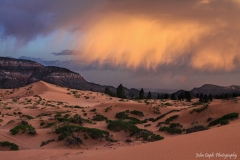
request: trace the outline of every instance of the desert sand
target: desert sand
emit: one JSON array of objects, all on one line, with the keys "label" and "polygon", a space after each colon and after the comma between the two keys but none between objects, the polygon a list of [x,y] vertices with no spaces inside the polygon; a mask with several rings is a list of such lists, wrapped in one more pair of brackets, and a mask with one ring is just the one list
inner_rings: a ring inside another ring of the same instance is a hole
[{"label": "desert sand", "polygon": [[[0,141],[8,141],[16,144],[20,147],[18,151],[10,151],[5,147],[0,147],[0,157],[5,160],[20,159],[28,160],[37,159],[101,159],[165,159],[210,159],[223,159],[226,157],[219,157],[218,153],[225,154],[235,154],[237,159],[240,157],[240,119],[232,120],[229,125],[217,125],[203,131],[196,132],[189,134],[172,134],[159,131],[160,126],[157,126],[158,122],[163,122],[168,118],[174,115],[179,116],[171,122],[182,124],[182,129],[186,129],[198,125],[206,126],[210,123],[206,121],[209,118],[216,119],[226,114],[234,112],[240,113],[239,96],[237,99],[221,100],[214,100],[208,104],[208,108],[201,112],[196,112],[190,113],[193,109],[201,107],[201,105],[193,105],[198,99],[191,100],[193,102],[175,101],[169,100],[164,102],[157,100],[140,101],[136,100],[122,100],[118,98],[111,97],[103,93],[70,89],[57,86],[42,81],[17,89],[0,89]],[[116,142],[110,142],[104,139],[92,139],[89,137],[85,140],[83,133],[79,133],[79,137],[83,140],[84,145],[71,146],[64,143],[64,140],[60,141],[55,131],[56,126],[62,124],[55,119],[58,112],[62,116],[67,114],[71,117],[77,114],[87,120],[91,121],[91,123],[84,122],[82,127],[95,128],[108,131]],[[149,122],[135,125],[142,129],[146,129],[157,135],[161,135],[165,139],[152,142],[144,141],[142,138],[130,137],[128,132],[123,131],[115,132],[107,128],[108,124],[104,121],[96,121],[92,120],[93,116],[100,114],[111,120],[116,120],[115,116],[118,112],[137,110],[143,112],[144,116],[140,117],[129,113],[129,116],[142,120],[156,117],[173,110],[179,110],[176,112],[172,112],[160,119],[154,122],[150,121]],[[31,135],[20,132],[16,135],[12,135],[10,130],[22,122],[25,121],[36,129],[36,135]],[[48,144],[40,146],[42,142],[49,140],[56,140]],[[41,126],[41,122],[55,124],[49,127],[45,125]],[[129,138],[134,142],[128,143],[124,142]],[[27,118],[27,115],[33,118]]]}]

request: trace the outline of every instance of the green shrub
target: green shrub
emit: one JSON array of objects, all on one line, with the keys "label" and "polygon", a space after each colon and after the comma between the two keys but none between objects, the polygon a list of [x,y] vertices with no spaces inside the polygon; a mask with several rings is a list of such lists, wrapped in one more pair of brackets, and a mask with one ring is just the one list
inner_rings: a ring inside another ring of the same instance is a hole
[{"label": "green shrub", "polygon": [[37,117],[48,116],[53,115],[50,113],[42,113],[38,115],[37,116]]},{"label": "green shrub", "polygon": [[174,112],[180,112],[182,109],[178,110],[172,110],[166,113],[159,116],[152,121],[155,122],[160,119],[164,117],[168,114]]},{"label": "green shrub", "polygon": [[21,116],[25,117],[30,120],[31,119],[32,119],[34,118],[28,115],[23,115]]},{"label": "green shrub", "polygon": [[28,133],[32,135],[36,134],[35,128],[31,126],[28,124],[20,124],[18,125],[10,130],[10,131],[12,135],[16,135],[21,129],[22,133],[25,133],[27,129],[28,131]]},{"label": "green shrub", "polygon": [[201,125],[197,125],[199,126],[196,126],[186,129],[186,134],[200,131],[206,130],[209,128]]},{"label": "green shrub", "polygon": [[57,124],[55,123],[57,122],[50,122],[49,124],[48,122],[44,128],[49,128]]},{"label": "green shrub", "polygon": [[127,112],[124,111],[122,112],[117,113],[115,117],[119,119],[127,119],[129,117],[127,113]]},{"label": "green shrub", "polygon": [[208,104],[203,105],[202,107],[196,108],[190,111],[191,115],[194,111],[195,112],[199,113],[207,109],[208,108]]},{"label": "green shrub", "polygon": [[108,125],[107,128],[114,131],[119,131],[124,130],[126,132],[130,132],[130,134],[133,134],[139,131],[140,131],[140,129],[132,123],[131,122],[127,122],[122,120],[118,120],[112,121],[113,120],[109,120],[107,121]]},{"label": "green shrub", "polygon": [[121,120],[125,120],[129,122],[130,123],[137,124],[144,123],[148,122],[145,120],[141,121],[138,119],[133,117],[129,117],[128,114],[128,112],[126,111],[121,112],[117,113],[115,117]]},{"label": "green shrub", "polygon": [[83,121],[83,120],[80,115],[76,114],[72,117],[70,118],[58,118],[56,119],[60,122],[68,122],[77,124],[82,125]]},{"label": "green shrub", "polygon": [[69,118],[70,116],[70,114],[66,114],[62,117],[65,118]]},{"label": "green shrub", "polygon": [[58,118],[62,116],[61,113],[57,112],[59,113],[55,113],[57,114],[53,117],[55,118]]},{"label": "green shrub", "polygon": [[205,121],[209,122],[213,120],[214,119],[210,117]]},{"label": "green shrub", "polygon": [[163,137],[162,137],[159,135],[154,134],[154,133],[145,129],[143,129],[133,135],[134,136],[138,139],[139,138],[143,138],[144,141],[149,141],[151,142],[161,140],[165,138]]},{"label": "green shrub", "polygon": [[17,146],[15,143],[13,143],[6,141],[1,141],[0,144],[0,146],[5,147],[5,146],[10,147],[10,150],[19,150],[18,144]]},{"label": "green shrub", "polygon": [[172,106],[172,104],[168,102],[163,105],[167,106]]},{"label": "green shrub", "polygon": [[112,109],[112,106],[108,107],[105,109],[105,112],[107,112]]},{"label": "green shrub", "polygon": [[89,111],[91,112],[96,112],[96,108],[94,108]]},{"label": "green shrub", "polygon": [[61,140],[62,140],[69,136],[72,136],[74,132],[78,132],[80,131],[85,133],[93,139],[105,138],[108,137],[109,139],[109,132],[102,130],[101,130],[94,128],[89,128],[80,126],[70,125],[65,125],[60,127],[59,127],[55,129],[55,132],[60,135],[59,136],[58,139]]},{"label": "green shrub", "polygon": [[166,122],[170,122],[177,118],[178,118],[179,115],[174,115],[166,119]]},{"label": "green shrub", "polygon": [[211,122],[210,122],[208,126],[213,126],[218,124],[223,120],[232,120],[238,118],[239,113],[232,112],[234,113],[230,113],[223,116]]},{"label": "green shrub", "polygon": [[40,146],[41,147],[55,141],[54,139],[50,139],[52,140],[42,141],[42,142]]},{"label": "green shrub", "polygon": [[100,114],[96,114],[98,115],[94,116],[92,120],[97,121],[104,121],[108,119],[108,118]]},{"label": "green shrub", "polygon": [[85,108],[77,105],[72,108],[79,108],[81,109]]},{"label": "green shrub", "polygon": [[158,130],[161,131],[165,131],[171,134],[181,134],[182,132],[182,130],[178,128],[170,128],[165,126],[163,127],[162,127]]},{"label": "green shrub", "polygon": [[148,124],[144,125],[144,127],[148,127],[152,125],[151,124]]},{"label": "green shrub", "polygon": [[159,135],[156,135],[149,131],[144,129],[144,130],[139,128],[135,125],[133,123],[124,121],[123,120],[119,120],[111,121],[113,120],[109,120],[107,121],[108,125],[107,128],[114,131],[119,131],[123,130],[130,133],[130,136],[136,136],[138,138],[143,138],[145,140],[150,141],[154,141],[163,139],[164,138]]},{"label": "green shrub", "polygon": [[220,123],[221,125],[225,125],[229,124],[229,121],[225,119],[223,120],[221,120]]},{"label": "green shrub", "polygon": [[179,123],[172,123],[168,126],[171,128],[181,127],[183,126]]},{"label": "green shrub", "polygon": [[40,121],[40,126],[42,126],[46,124],[46,123],[42,121],[41,123]]},{"label": "green shrub", "polygon": [[137,115],[141,117],[142,116],[144,116],[143,112],[136,110],[134,110],[129,113],[136,115]]}]

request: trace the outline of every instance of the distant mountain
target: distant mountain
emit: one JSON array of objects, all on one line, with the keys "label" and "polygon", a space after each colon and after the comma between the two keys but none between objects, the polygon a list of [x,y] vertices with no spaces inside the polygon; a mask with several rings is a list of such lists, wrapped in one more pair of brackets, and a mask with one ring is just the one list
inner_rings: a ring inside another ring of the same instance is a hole
[{"label": "distant mountain", "polygon": [[[42,80],[46,82],[60,86],[74,89],[85,90],[89,90],[101,92],[104,92],[105,87],[110,87],[108,88],[116,93],[116,88],[112,86],[104,86],[86,81],[80,74],[73,72],[68,69],[59,67],[51,66],[45,66],[39,63],[30,60],[18,59],[4,57],[0,57],[0,88],[8,89],[22,87],[35,82]],[[127,96],[130,97],[134,96],[137,97],[140,90],[134,89],[130,89],[124,88]]]},{"label": "distant mountain", "polygon": [[[205,94],[210,95],[208,94],[217,95],[227,94],[238,93],[239,95],[240,91],[240,86],[235,85],[229,86],[219,86],[211,84],[204,84],[204,85],[198,88],[193,88],[190,92],[192,96],[196,96],[197,93],[202,94],[200,93]],[[174,93],[174,94],[178,96],[178,95],[187,91],[184,90],[180,90]]]},{"label": "distant mountain", "polygon": [[191,92],[192,95],[196,95],[198,93],[209,94],[216,95],[225,94],[240,93],[240,86],[235,85],[229,86],[219,86],[211,84],[206,84],[202,86],[201,87],[192,89]]},{"label": "distant mountain", "polygon": [[[105,88],[107,87],[114,92],[116,92],[116,88],[112,86],[106,86],[93,83],[87,81],[79,74],[69,70],[69,69],[59,67],[51,66],[45,66],[37,62],[29,60],[9,58],[5,57],[0,57],[0,88],[10,89],[13,88],[17,88],[25,86],[34,82],[37,82],[41,80],[56,85],[74,89],[86,90],[90,90],[100,92],[104,92]],[[206,84],[198,88],[195,88],[190,91],[192,96],[194,96],[198,93],[217,95],[224,94],[240,93],[240,86],[234,85],[226,87],[209,84]],[[139,91],[138,89],[132,89],[124,88],[127,97],[138,97]],[[186,90],[180,90],[174,93],[176,95],[180,94]],[[156,98],[158,93],[156,92],[152,92],[153,98]],[[147,96],[147,92],[145,92],[145,96]]]}]

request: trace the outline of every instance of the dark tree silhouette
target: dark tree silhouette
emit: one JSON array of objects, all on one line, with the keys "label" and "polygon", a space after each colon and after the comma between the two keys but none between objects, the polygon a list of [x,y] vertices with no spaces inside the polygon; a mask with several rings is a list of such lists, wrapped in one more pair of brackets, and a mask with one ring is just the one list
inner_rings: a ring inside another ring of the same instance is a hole
[{"label": "dark tree silhouette", "polygon": [[185,91],[185,99],[190,102],[192,98],[191,95],[192,94],[188,91]]},{"label": "dark tree silhouette", "polygon": [[120,84],[117,89],[117,97],[120,98],[126,98],[124,90],[124,86],[123,88],[122,84]]},{"label": "dark tree silhouette", "polygon": [[104,93],[111,96],[115,96],[115,93],[110,90],[109,87],[106,87]]},{"label": "dark tree silhouette", "polygon": [[213,99],[213,97],[211,93],[208,97],[209,101],[212,101]]},{"label": "dark tree silhouette", "polygon": [[207,104],[208,100],[208,96],[205,94],[203,98],[203,102],[206,102]]},{"label": "dark tree silhouette", "polygon": [[150,90],[148,93],[147,99],[151,99],[152,97]]},{"label": "dark tree silhouette", "polygon": [[157,96],[157,99],[161,99],[161,97],[159,93]]},{"label": "dark tree silhouette", "polygon": [[139,99],[144,99],[144,92],[143,87],[139,92]]},{"label": "dark tree silhouette", "polygon": [[170,100],[171,99],[172,100],[176,100],[176,97],[174,93],[172,93],[171,96]]},{"label": "dark tree silhouette", "polygon": [[169,95],[168,94],[164,94],[164,99],[169,99]]},{"label": "dark tree silhouette", "polygon": [[200,98],[200,96],[198,92],[196,95],[196,98]]},{"label": "dark tree silhouette", "polygon": [[201,93],[199,98],[199,102],[204,102],[203,94]]},{"label": "dark tree silhouette", "polygon": [[225,94],[224,99],[228,99],[228,94]]},{"label": "dark tree silhouette", "polygon": [[178,96],[178,100],[181,101],[182,101],[182,97],[180,93]]}]

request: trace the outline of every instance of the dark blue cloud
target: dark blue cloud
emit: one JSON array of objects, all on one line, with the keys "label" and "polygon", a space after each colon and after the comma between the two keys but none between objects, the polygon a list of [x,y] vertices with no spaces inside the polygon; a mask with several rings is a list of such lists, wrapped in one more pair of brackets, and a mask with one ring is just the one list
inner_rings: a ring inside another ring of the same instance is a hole
[{"label": "dark blue cloud", "polygon": [[56,53],[57,52],[50,53],[56,56],[69,55],[76,55],[76,51],[75,53],[73,50],[61,50],[63,51]]}]

